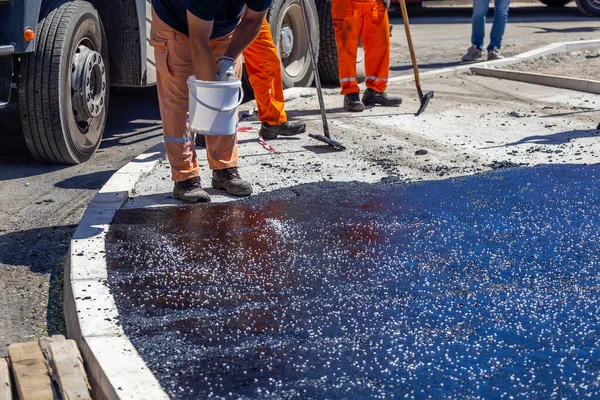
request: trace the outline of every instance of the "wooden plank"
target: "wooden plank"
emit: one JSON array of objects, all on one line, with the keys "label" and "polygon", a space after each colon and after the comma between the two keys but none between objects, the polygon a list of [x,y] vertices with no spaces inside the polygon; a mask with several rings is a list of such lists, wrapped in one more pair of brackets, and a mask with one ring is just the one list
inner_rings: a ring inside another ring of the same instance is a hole
[{"label": "wooden plank", "polygon": [[51,337],[45,337],[38,339],[38,342],[43,353],[45,357],[50,344],[50,343],[58,341],[64,341],[66,340],[65,336],[61,335],[54,335]]},{"label": "wooden plank", "polygon": [[15,383],[15,388],[20,400],[54,400],[51,380],[45,359],[38,342],[28,342],[9,345],[8,350],[11,367]]},{"label": "wooden plank", "polygon": [[53,379],[57,382],[63,399],[91,400],[90,387],[83,364],[81,356],[76,343],[74,340],[60,340],[56,341],[50,341],[46,353],[46,357],[50,365]]},{"label": "wooden plank", "polygon": [[9,366],[8,362],[6,358],[2,357],[0,360],[0,400],[13,400],[13,396],[12,391],[10,376]]}]

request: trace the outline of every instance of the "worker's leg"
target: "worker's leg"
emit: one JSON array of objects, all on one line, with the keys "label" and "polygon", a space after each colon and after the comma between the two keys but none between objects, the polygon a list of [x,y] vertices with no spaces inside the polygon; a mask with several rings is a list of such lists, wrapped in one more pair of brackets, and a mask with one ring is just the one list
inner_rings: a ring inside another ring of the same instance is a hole
[{"label": "worker's leg", "polygon": [[490,51],[495,47],[500,50],[502,41],[505,31],[506,25],[508,20],[508,16],[510,4],[510,0],[494,0],[494,18],[492,28],[490,34],[490,41],[487,50]]},{"label": "worker's leg", "polygon": [[402,101],[401,97],[389,95],[386,91],[390,65],[390,28],[387,9],[381,0],[370,0],[364,3],[363,16],[363,27],[361,31],[361,38],[365,54],[366,90],[363,95],[362,100],[365,106],[373,105],[398,106]]},{"label": "worker's leg", "polygon": [[473,0],[472,25],[472,35],[471,42],[477,49],[482,50],[484,42],[485,32],[486,15],[489,9],[490,0]]},{"label": "worker's leg", "polygon": [[[220,170],[230,168],[238,167],[238,155],[237,134],[231,135],[205,135],[207,157],[210,170]],[[210,43],[215,59],[220,56],[224,55],[231,39],[231,35],[220,37],[221,38],[211,39]],[[241,79],[241,59],[235,61],[236,72]]]},{"label": "worker's leg", "polygon": [[[238,163],[238,155],[237,134],[231,135],[205,135],[207,156],[210,167],[213,171],[211,184],[213,188],[227,191],[231,195],[245,196],[252,194],[252,185],[248,182],[243,180],[239,175],[237,167]],[[230,35],[210,40],[210,44],[215,60],[226,52],[230,42],[232,34]],[[241,79],[242,71],[241,57],[235,60],[235,66],[237,77]],[[215,62],[215,70],[218,68]]]},{"label": "worker's leg", "polygon": [[339,77],[341,88],[341,94],[360,93],[356,75],[356,61],[358,46],[359,34],[362,22],[359,13],[359,9],[355,8],[356,5],[362,3],[352,0],[332,0],[332,18],[334,29],[338,55],[338,61]]},{"label": "worker's leg", "polygon": [[273,41],[269,25],[265,19],[258,35],[251,45],[243,52],[244,60],[250,83],[254,91],[260,121],[265,122],[271,125],[278,125],[286,122],[287,118],[284,108],[284,98],[281,73],[281,66],[276,47]]},{"label": "worker's leg", "polygon": [[243,53],[245,63],[251,85],[253,89],[258,109],[259,119],[262,123],[259,134],[265,139],[274,139],[280,135],[289,136],[300,134],[305,131],[305,123],[301,121],[288,121],[284,106],[284,98],[281,71],[281,63],[274,44],[269,25],[265,18],[260,32],[255,40]]},{"label": "worker's leg", "polygon": [[390,65],[390,28],[387,9],[381,0],[372,0],[363,3],[363,22],[361,32],[361,39],[365,55],[366,86],[378,92],[384,92],[387,87],[387,83]]},{"label": "worker's leg", "polygon": [[188,115],[188,94],[187,79],[192,73],[191,52],[188,38],[179,34],[156,16],[153,11],[153,43],[155,55],[157,74],[157,85],[160,111],[163,125],[164,142],[168,159],[171,167],[172,179],[176,182],[181,182],[199,176],[198,163],[194,145],[193,135],[189,131],[187,125]]}]

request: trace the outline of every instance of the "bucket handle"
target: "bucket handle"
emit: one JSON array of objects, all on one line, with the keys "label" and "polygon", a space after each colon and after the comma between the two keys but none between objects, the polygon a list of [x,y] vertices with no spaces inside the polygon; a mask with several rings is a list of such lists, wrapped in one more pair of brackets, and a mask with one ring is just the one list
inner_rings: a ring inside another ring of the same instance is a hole
[{"label": "bucket handle", "polygon": [[222,109],[211,106],[207,104],[200,100],[192,90],[189,91],[193,98],[199,103],[206,108],[213,111],[218,112],[229,112],[234,110],[240,106],[243,100],[244,96],[244,92],[242,87],[240,85],[239,92],[239,100],[235,106],[228,108]]}]

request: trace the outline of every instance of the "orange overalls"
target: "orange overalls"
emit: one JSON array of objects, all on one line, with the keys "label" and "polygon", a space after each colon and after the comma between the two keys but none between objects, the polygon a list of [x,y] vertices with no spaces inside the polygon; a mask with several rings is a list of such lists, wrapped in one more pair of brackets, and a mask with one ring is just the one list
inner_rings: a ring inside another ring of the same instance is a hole
[{"label": "orange overalls", "polygon": [[366,86],[378,92],[384,92],[387,87],[387,83],[390,65],[390,29],[387,9],[382,0],[332,0],[332,18],[335,31],[335,37],[338,53],[339,76],[342,95],[360,92],[356,75],[356,61],[359,37],[362,43],[365,55]]},{"label": "orange overalls", "polygon": [[273,125],[284,124],[287,120],[287,116],[284,110],[284,98],[281,73],[281,64],[276,47],[273,41],[269,25],[265,17],[260,31],[258,35],[252,43],[243,53],[244,61],[248,74],[250,83],[254,91],[260,121]]},{"label": "orange overalls", "polygon": [[[155,54],[159,105],[163,128],[164,142],[168,159],[170,164],[173,181],[179,182],[199,176],[197,155],[195,150],[194,135],[189,131],[188,120],[189,103],[187,81],[188,77],[193,75],[191,48],[189,37],[180,33],[165,23],[152,11],[153,33],[152,42]],[[208,164],[211,170],[219,170],[238,166],[238,157],[237,134],[217,136],[213,135],[205,135]],[[228,47],[232,34],[209,40],[215,58],[224,54]],[[236,60],[235,67],[239,77],[241,75],[241,60]]]}]

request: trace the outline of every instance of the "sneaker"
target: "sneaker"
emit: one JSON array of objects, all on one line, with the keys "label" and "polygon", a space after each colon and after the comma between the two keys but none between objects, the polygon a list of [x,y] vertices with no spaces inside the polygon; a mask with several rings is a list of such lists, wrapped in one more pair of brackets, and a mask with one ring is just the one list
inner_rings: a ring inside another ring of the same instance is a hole
[{"label": "sneaker", "polygon": [[201,147],[206,147],[206,143],[205,136],[200,134],[196,134],[195,137],[195,145]]},{"label": "sneaker", "polygon": [[358,93],[349,93],[351,94],[346,94],[344,97],[344,109],[348,111],[359,112],[363,111],[365,108],[364,104],[361,101]]},{"label": "sneaker", "polygon": [[185,203],[192,204],[200,202],[203,203],[210,202],[211,200],[210,196],[207,192],[202,189],[200,177],[196,177],[180,182],[175,182],[173,193],[173,197]]},{"label": "sneaker", "polygon": [[219,170],[214,170],[212,178],[212,187],[221,190],[225,190],[228,194],[236,196],[246,196],[252,194],[252,187],[250,183],[241,179],[239,175],[237,166],[232,168],[230,168]]},{"label": "sneaker", "polygon": [[265,122],[261,126],[259,133],[264,139],[275,139],[278,135],[287,136],[293,136],[305,132],[306,126],[304,122],[300,121],[288,121],[278,125],[271,125]]},{"label": "sneaker", "polygon": [[467,53],[463,55],[461,59],[465,62],[470,62],[475,61],[479,59],[481,59],[483,53],[481,49],[480,49],[475,45],[471,45],[473,46],[469,47]]},{"label": "sneaker", "polygon": [[385,91],[383,92],[378,92],[370,88],[369,88],[363,93],[362,101],[365,106],[370,106],[378,104],[385,106],[399,106],[402,102],[402,98],[388,95]]},{"label": "sneaker", "polygon": [[488,51],[488,60],[496,60],[504,58],[504,57],[501,53],[499,48],[497,47],[493,47],[492,49]]}]

